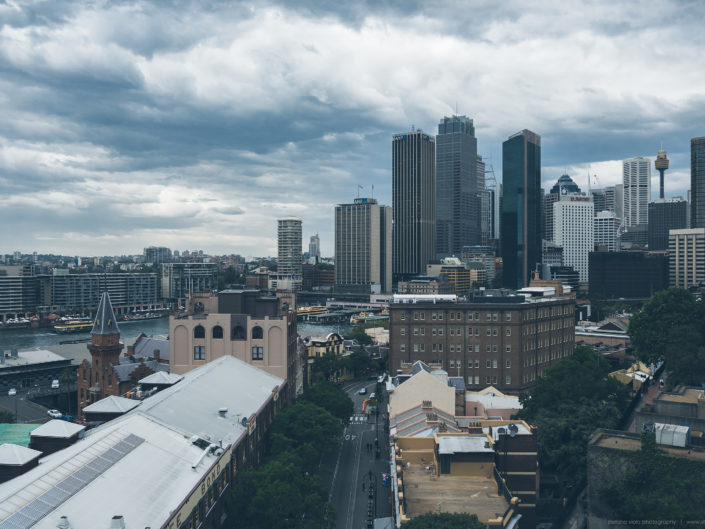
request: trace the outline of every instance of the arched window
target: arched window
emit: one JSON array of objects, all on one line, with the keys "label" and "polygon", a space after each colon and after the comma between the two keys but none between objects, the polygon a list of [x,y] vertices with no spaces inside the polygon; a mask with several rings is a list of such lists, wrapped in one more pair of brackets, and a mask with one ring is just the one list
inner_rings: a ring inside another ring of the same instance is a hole
[{"label": "arched window", "polygon": [[242,326],[238,325],[232,329],[232,340],[244,340],[246,339],[246,335],[245,330]]},{"label": "arched window", "polygon": [[212,338],[217,339],[222,339],[223,337],[223,330],[221,326],[217,325],[212,328]]},{"label": "arched window", "polygon": [[261,327],[260,326],[256,326],[252,328],[252,339],[262,339],[263,337],[263,331]]},{"label": "arched window", "polygon": [[196,339],[201,338],[205,338],[205,329],[203,326],[199,325],[194,328],[194,338]]}]

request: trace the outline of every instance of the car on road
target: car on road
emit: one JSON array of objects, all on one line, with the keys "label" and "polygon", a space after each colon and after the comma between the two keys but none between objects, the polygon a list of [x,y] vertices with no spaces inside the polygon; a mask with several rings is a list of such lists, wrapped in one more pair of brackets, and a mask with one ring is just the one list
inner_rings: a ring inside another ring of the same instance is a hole
[{"label": "car on road", "polygon": [[15,388],[11,388],[8,392],[8,396],[14,396],[18,393],[17,392]]},{"label": "car on road", "polygon": [[54,379],[53,381],[52,379],[51,388],[54,389],[58,389],[59,387],[59,381],[58,379]]},{"label": "car on road", "polygon": [[49,416],[55,419],[60,419],[63,415],[60,411],[55,409],[52,409],[47,412]]},{"label": "car on road", "polygon": [[361,395],[365,395],[367,393],[367,389],[364,387],[360,389],[358,393]]}]

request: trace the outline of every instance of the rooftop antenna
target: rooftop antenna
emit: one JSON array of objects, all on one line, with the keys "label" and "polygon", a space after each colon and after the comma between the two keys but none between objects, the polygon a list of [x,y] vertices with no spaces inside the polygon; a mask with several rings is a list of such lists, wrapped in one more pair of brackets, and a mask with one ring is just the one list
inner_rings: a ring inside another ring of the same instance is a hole
[{"label": "rooftop antenna", "polygon": [[591,167],[589,163],[588,168],[588,196],[590,196],[591,192],[591,179],[590,175]]},{"label": "rooftop antenna", "polygon": [[363,187],[362,185],[358,184],[357,187],[357,198],[360,198],[360,191]]},{"label": "rooftop antenna", "polygon": [[372,191],[372,197],[370,198],[374,198],[374,184],[371,185]]},{"label": "rooftop antenna", "polygon": [[455,114],[457,117],[458,113],[458,105],[456,100],[455,109]]}]

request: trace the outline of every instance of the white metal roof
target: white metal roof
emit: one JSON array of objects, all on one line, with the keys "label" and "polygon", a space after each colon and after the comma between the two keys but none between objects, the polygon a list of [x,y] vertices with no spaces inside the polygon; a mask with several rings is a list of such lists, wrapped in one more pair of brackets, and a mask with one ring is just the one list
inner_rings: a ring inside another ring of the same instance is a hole
[{"label": "white metal roof", "polygon": [[[73,529],[93,529],[97,527],[109,527],[112,516],[122,515],[128,527],[161,527],[204,476],[215,461],[215,455],[207,455],[195,470],[191,468],[205,452],[190,441],[194,435],[226,447],[237,440],[246,431],[240,421],[256,413],[267,401],[275,388],[281,388],[283,380],[230,356],[225,356],[186,374],[181,382],[143,401],[141,405],[122,416],[86,433],[85,437],[69,447],[41,459],[39,466],[20,476],[0,485],[0,525],[23,509],[32,512],[32,502],[43,503],[39,497],[45,494],[59,503],[31,526],[41,529],[55,529],[62,515],[66,516]],[[80,486],[67,497],[62,483],[86,469],[100,468],[88,479],[78,482]],[[110,461],[105,455],[120,445],[129,446]],[[223,407],[228,410],[222,417],[217,410]]]},{"label": "white metal roof", "polygon": [[93,529],[97,527],[109,527],[112,516],[123,515],[128,527],[160,527],[199,481],[215,459],[209,455],[194,471],[191,466],[203,452],[192,444],[188,437],[140,414],[130,414],[107,423],[68,448],[41,459],[39,466],[16,478],[0,485],[0,524],[20,511],[44,494],[55,495],[56,487],[64,489],[62,482],[108,452],[131,434],[143,442],[86,483],[79,482],[79,488],[67,497],[60,494],[58,504],[32,526],[41,529],[55,529],[62,515],[66,515],[73,529]]},{"label": "white metal roof", "polygon": [[8,443],[0,445],[0,465],[21,466],[40,456],[42,452],[18,445]]},{"label": "white metal roof", "polygon": [[5,358],[4,364],[0,364],[0,369],[4,367],[12,367],[16,366],[37,364],[51,362],[64,361],[65,358],[46,349],[19,351],[17,358],[9,357]]},{"label": "white metal roof", "polygon": [[484,452],[493,453],[494,451],[490,445],[488,439],[484,436],[444,436],[438,435],[439,454],[472,453]]},{"label": "white metal roof", "polygon": [[83,412],[94,413],[126,413],[139,405],[141,401],[111,395],[83,408]]},{"label": "white metal roof", "polygon": [[31,437],[43,437],[68,438],[85,429],[85,426],[58,419],[52,419],[31,432]]},{"label": "white metal roof", "polygon": [[[246,430],[241,421],[255,414],[272,393],[283,384],[284,380],[229,355],[226,355],[186,374],[181,382],[161,391],[141,403],[140,412],[147,414],[164,423],[172,425],[184,431],[191,432],[207,440],[220,441],[225,445],[234,441]],[[220,408],[228,409],[222,416],[219,412]]]},{"label": "white metal roof", "polygon": [[170,385],[180,381],[184,378],[183,375],[181,375],[159,371],[152,374],[144,378],[139,381],[140,384],[166,384]]}]

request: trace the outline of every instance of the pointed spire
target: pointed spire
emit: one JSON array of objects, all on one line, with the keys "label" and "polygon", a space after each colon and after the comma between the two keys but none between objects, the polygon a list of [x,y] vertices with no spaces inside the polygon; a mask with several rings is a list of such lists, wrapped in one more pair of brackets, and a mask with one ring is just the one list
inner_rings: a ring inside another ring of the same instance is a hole
[{"label": "pointed spire", "polygon": [[100,303],[97,310],[96,315],[91,333],[93,335],[104,335],[119,334],[120,333],[109,296],[108,292],[103,292]]}]

